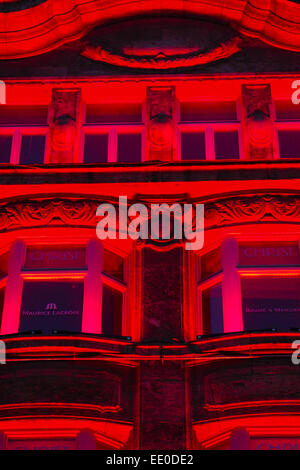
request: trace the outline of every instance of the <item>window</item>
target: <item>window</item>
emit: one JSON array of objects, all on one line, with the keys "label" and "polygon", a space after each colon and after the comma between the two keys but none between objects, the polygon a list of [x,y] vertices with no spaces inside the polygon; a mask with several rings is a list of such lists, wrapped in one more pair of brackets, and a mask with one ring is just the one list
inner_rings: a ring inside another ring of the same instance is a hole
[{"label": "window", "polygon": [[241,286],[243,321],[244,330],[269,329],[276,328],[280,330],[287,330],[300,327],[300,278],[297,274],[297,266],[300,274],[300,257],[298,245],[297,243],[286,244],[282,243],[256,244],[240,244],[239,249],[239,265],[241,273]]},{"label": "window", "polygon": [[200,258],[200,275],[199,292],[201,301],[202,317],[202,334],[206,335],[209,334],[219,334],[223,332],[223,313],[222,298],[221,271],[221,264],[220,249],[218,248],[207,253]]},{"label": "window", "polygon": [[84,275],[87,269],[85,265],[85,248],[81,247],[66,247],[27,247],[24,267],[21,273],[23,280],[19,328],[20,332],[40,331],[44,334],[67,331],[74,332],[81,331],[83,307],[84,281]]},{"label": "window", "polygon": [[299,106],[297,106],[290,100],[279,100],[275,101],[275,108],[276,116],[275,127],[277,128],[279,152],[280,158],[300,158],[300,111]]},{"label": "window", "polygon": [[237,106],[236,102],[205,102],[181,103],[180,112],[180,121],[179,125],[181,140],[181,160],[215,160],[240,159],[240,146],[239,142],[240,128],[240,123],[237,114]]},{"label": "window", "polygon": [[122,313],[123,311],[124,297],[126,290],[126,285],[124,281],[124,263],[122,257],[112,252],[104,250],[104,273],[102,277],[103,285],[102,314],[102,321],[101,334],[108,336],[122,336],[123,326],[123,318]]},{"label": "window", "polygon": [[140,103],[130,103],[122,104],[110,103],[112,104],[90,105],[87,106],[86,115],[86,122],[83,126],[83,137],[84,141],[83,148],[83,161],[86,163],[108,163],[118,162],[122,163],[139,162],[142,158],[142,132],[143,128],[142,117],[142,108]]},{"label": "window", "polygon": [[[70,332],[85,332],[101,334],[105,336],[123,336],[124,309],[127,287],[124,275],[124,260],[121,255],[105,250],[104,255],[104,260],[101,261],[101,244],[91,241],[95,244],[84,246],[65,245],[55,246],[24,246],[25,254],[24,264],[20,266],[19,271],[15,269],[7,274],[8,255],[0,259],[0,276],[3,269],[3,282],[0,277],[0,307],[1,305],[1,286],[4,290],[7,279],[11,276],[19,286],[20,297],[16,292],[15,286],[12,291],[8,291],[5,296],[5,305],[2,326],[2,334],[7,334],[7,324],[11,325],[12,310],[16,316],[15,326],[16,332],[27,333],[55,334]],[[13,251],[14,255],[20,259],[20,252]],[[105,266],[102,271],[102,261]]]},{"label": "window", "polygon": [[45,145],[47,129],[47,116],[48,110],[47,106],[20,106],[2,105],[0,108],[0,163],[40,164],[44,162]]},{"label": "window", "polygon": [[[211,250],[200,258],[200,280],[198,284],[202,317],[201,334],[220,334],[224,332],[277,329],[282,331],[300,328],[300,256],[298,242],[246,243],[238,244],[238,263],[229,267],[221,265],[220,249]],[[238,318],[233,320],[233,309]],[[232,259],[232,248],[228,260]]]}]

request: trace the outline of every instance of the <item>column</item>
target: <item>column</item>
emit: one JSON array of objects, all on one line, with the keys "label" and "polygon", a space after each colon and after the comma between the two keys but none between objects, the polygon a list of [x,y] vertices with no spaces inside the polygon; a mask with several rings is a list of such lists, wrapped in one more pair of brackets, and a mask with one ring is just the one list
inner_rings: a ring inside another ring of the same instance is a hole
[{"label": "column", "polygon": [[240,276],[237,270],[238,258],[238,244],[235,238],[229,237],[222,242],[221,249],[221,259],[223,272],[224,274],[222,282],[223,312],[224,333],[232,332],[243,331],[243,320],[241,294],[241,283]]},{"label": "column", "polygon": [[101,334],[102,305],[102,298],[103,288],[101,275],[102,275],[104,259],[104,251],[102,243],[98,239],[93,239],[87,244],[86,253],[86,262],[88,270],[84,283],[84,299],[83,304],[82,327],[82,332],[86,333]]},{"label": "column", "polygon": [[8,278],[5,293],[1,330],[1,335],[18,333],[22,292],[22,285],[21,270],[24,264],[26,248],[24,242],[21,240],[16,240],[12,246],[10,251],[8,267]]}]

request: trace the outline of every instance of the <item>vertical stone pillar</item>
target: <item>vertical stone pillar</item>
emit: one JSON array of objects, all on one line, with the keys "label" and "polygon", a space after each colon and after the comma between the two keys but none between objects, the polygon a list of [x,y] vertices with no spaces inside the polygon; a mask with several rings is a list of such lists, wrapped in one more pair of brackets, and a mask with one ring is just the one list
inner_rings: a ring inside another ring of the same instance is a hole
[{"label": "vertical stone pillar", "polygon": [[182,307],[183,303],[182,296],[182,248],[176,248],[166,251],[159,251],[146,247],[143,250],[142,284],[144,287],[142,293],[142,302],[143,308],[142,319],[142,332],[143,340],[154,341],[171,341],[174,339],[183,339],[182,314]]},{"label": "vertical stone pillar", "polygon": [[48,118],[49,126],[49,136],[46,155],[46,163],[73,163],[78,161],[79,144],[80,134],[81,106],[81,93],[80,89],[53,89],[52,96],[52,100],[50,105]]},{"label": "vertical stone pillar", "polygon": [[24,264],[26,248],[24,243],[21,239],[14,242],[11,248],[9,257],[7,285],[6,285],[4,302],[1,329],[1,333],[2,335],[18,333],[19,327],[22,291],[22,285],[21,270]]},{"label": "vertical stone pillar", "polygon": [[102,243],[98,239],[93,239],[87,244],[86,253],[86,261],[88,272],[84,282],[84,299],[83,304],[82,327],[82,333],[101,334],[102,305],[102,300],[103,288],[101,275],[102,275],[104,259],[104,251]]},{"label": "vertical stone pillar", "polygon": [[274,138],[274,131],[271,107],[271,92],[270,85],[242,85],[242,118],[245,152],[246,158],[254,160],[263,159],[270,159],[274,158],[275,151]]},{"label": "vertical stone pillar", "polygon": [[243,331],[243,320],[241,294],[241,283],[240,276],[237,270],[238,258],[238,243],[233,237],[229,237],[222,242],[221,249],[221,257],[222,267],[224,274],[222,282],[223,312],[223,317],[224,333]]},{"label": "vertical stone pillar", "polygon": [[167,161],[176,159],[176,110],[175,87],[148,87],[147,90],[146,113],[146,160],[160,160]]},{"label": "vertical stone pillar", "polygon": [[185,418],[186,408],[185,404],[186,396],[185,369],[181,361],[173,361],[169,360],[164,362],[158,361],[142,361],[140,385],[141,389],[140,397],[141,403],[140,411],[141,447],[142,450],[173,450],[177,451],[186,449],[186,438],[185,434],[186,428]]}]

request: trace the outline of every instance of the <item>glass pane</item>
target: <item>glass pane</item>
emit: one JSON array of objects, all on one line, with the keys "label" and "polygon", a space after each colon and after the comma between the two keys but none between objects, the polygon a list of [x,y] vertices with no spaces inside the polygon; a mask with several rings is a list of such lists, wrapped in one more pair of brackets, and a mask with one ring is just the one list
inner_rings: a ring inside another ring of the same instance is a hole
[{"label": "glass pane", "polygon": [[280,158],[300,158],[300,131],[278,131],[279,144]]},{"label": "glass pane", "polygon": [[224,101],[226,102],[215,102],[181,103],[181,122],[205,122],[222,121],[220,122],[229,121],[234,121],[237,119],[236,108],[236,102]]},{"label": "glass pane", "polygon": [[27,269],[52,269],[73,268],[73,269],[86,267],[85,256],[85,248],[81,247],[57,247],[55,248],[39,247],[37,248],[27,248],[24,267]]},{"label": "glass pane", "polygon": [[205,160],[206,157],[205,152],[205,137],[204,132],[194,133],[183,132],[181,135],[181,160]]},{"label": "glass pane", "polygon": [[203,334],[220,334],[224,332],[223,323],[223,315],[222,294],[222,290],[221,283],[220,283],[208,289],[202,293],[202,304],[203,326]]},{"label": "glass pane", "polygon": [[43,125],[47,125],[48,106],[22,106],[4,105],[0,105],[0,125],[9,125],[13,126],[28,125],[36,125],[38,124]]},{"label": "glass pane", "polygon": [[129,104],[113,104],[91,105],[87,105],[86,123],[128,123],[141,122],[142,117],[141,108],[141,104],[137,103]]},{"label": "glass pane", "polygon": [[201,257],[201,278],[202,280],[207,278],[214,274],[215,274],[221,271],[221,253],[220,248],[218,248],[206,254]]},{"label": "glass pane", "polygon": [[20,321],[19,331],[23,332],[35,330],[39,330],[46,335],[55,332],[52,330],[80,332],[82,323],[83,293],[83,282],[35,282],[25,281],[23,285],[22,299]]},{"label": "glass pane", "polygon": [[118,139],[117,158],[118,162],[137,162],[141,161],[141,134],[119,134]]},{"label": "glass pane", "polygon": [[279,100],[275,102],[276,114],[276,119],[279,120],[300,120],[300,107],[299,105],[295,105],[291,100]]},{"label": "glass pane", "polygon": [[10,135],[6,136],[4,135],[0,135],[0,163],[9,163],[10,161],[11,150],[12,142],[12,136]]},{"label": "glass pane", "polygon": [[300,278],[284,277],[280,278],[272,277],[260,277],[256,278],[248,278],[242,279],[242,300],[243,312],[244,330],[257,330],[275,328],[282,330],[288,330],[291,328],[300,328]]},{"label": "glass pane", "polygon": [[96,134],[98,135],[90,134],[85,135],[84,150],[84,163],[103,163],[107,162],[108,152],[108,134]]},{"label": "glass pane", "polygon": [[108,336],[122,336],[122,293],[119,292],[107,286],[103,286],[103,293],[102,316],[102,321],[101,334]]},{"label": "glass pane", "polygon": [[114,253],[105,250],[104,253],[104,272],[107,274],[120,280],[123,280],[123,258],[120,256]]},{"label": "glass pane", "polygon": [[280,243],[258,244],[251,243],[249,244],[240,244],[239,249],[239,266],[285,266],[300,265],[300,257],[298,245],[297,243],[287,244]]},{"label": "glass pane", "polygon": [[22,137],[22,140],[20,156],[20,164],[40,164],[44,163],[45,140],[45,136],[41,135],[30,136],[27,135]]},{"label": "glass pane", "polygon": [[215,160],[232,159],[239,159],[239,148],[238,131],[231,131],[229,132],[215,132],[214,136],[215,142]]}]

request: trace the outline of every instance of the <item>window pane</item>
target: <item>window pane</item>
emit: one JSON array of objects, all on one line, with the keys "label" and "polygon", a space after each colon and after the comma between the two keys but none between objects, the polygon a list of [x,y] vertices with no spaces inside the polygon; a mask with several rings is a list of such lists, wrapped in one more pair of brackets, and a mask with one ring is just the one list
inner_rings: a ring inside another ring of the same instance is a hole
[{"label": "window pane", "polygon": [[215,132],[214,136],[215,142],[215,160],[222,159],[239,159],[239,148],[238,131],[231,131],[229,132]]},{"label": "window pane", "polygon": [[221,252],[219,248],[218,248],[206,254],[201,257],[201,278],[202,280],[207,278],[214,274],[215,274],[221,271]]},{"label": "window pane", "polygon": [[83,299],[83,282],[33,282],[25,281],[23,285],[22,299],[20,321],[19,331],[24,332],[34,330],[40,330],[46,334],[52,333],[53,330],[81,332]]},{"label": "window pane", "polygon": [[48,106],[22,106],[4,105],[0,105],[0,125],[9,125],[13,126],[26,125],[38,125],[36,124],[44,125],[48,124],[47,123]]},{"label": "window pane", "polygon": [[44,163],[45,138],[46,137],[41,135],[27,136],[27,135],[22,137],[22,140],[20,156],[20,164],[40,164]]},{"label": "window pane", "polygon": [[104,253],[104,272],[107,274],[120,280],[123,280],[123,258],[120,256],[114,253],[105,250]]},{"label": "window pane", "polygon": [[98,135],[87,134],[85,135],[84,150],[84,163],[103,163],[107,162],[108,152],[108,134],[96,134]]},{"label": "window pane", "polygon": [[278,131],[279,144],[280,158],[300,158],[300,131]]},{"label": "window pane", "polygon": [[52,269],[73,268],[73,269],[86,267],[85,258],[85,248],[81,247],[56,247],[50,248],[44,247],[32,248],[28,247],[26,251],[26,255],[24,267],[27,269]]},{"label": "window pane", "polygon": [[91,105],[87,105],[86,123],[128,123],[141,122],[142,113],[141,112],[141,104],[137,103],[129,104],[113,104]]},{"label": "window pane", "polygon": [[204,132],[194,133],[185,133],[185,132],[181,134],[181,160],[205,160],[206,157],[205,152],[205,137]]},{"label": "window pane", "polygon": [[102,321],[101,334],[108,336],[122,336],[122,293],[119,292],[109,287],[104,285],[103,288],[103,293],[102,316]]},{"label": "window pane", "polygon": [[244,330],[257,330],[275,328],[282,330],[289,330],[289,328],[300,328],[300,279],[296,277],[295,278],[289,277],[278,278],[272,277],[258,277],[260,278],[242,279],[242,298],[243,312]]},{"label": "window pane", "polygon": [[298,105],[293,104],[291,100],[279,100],[275,102],[276,114],[276,119],[279,120],[300,120],[300,106]]},{"label": "window pane", "polygon": [[298,245],[297,243],[287,244],[278,243],[272,244],[253,244],[241,244],[239,247],[239,265],[244,266],[287,266],[300,265],[300,258]]},{"label": "window pane", "polygon": [[224,332],[223,325],[223,317],[222,294],[222,289],[221,284],[217,284],[202,293],[202,304],[203,326],[203,334],[220,334]]},{"label": "window pane", "polygon": [[229,121],[233,121],[237,119],[236,110],[236,102],[224,101],[226,102],[207,102],[181,103],[181,121],[190,122],[205,122],[222,121],[220,122]]},{"label": "window pane", "polygon": [[118,139],[117,158],[118,162],[137,162],[141,161],[141,134],[119,134]]},{"label": "window pane", "polygon": [[12,140],[12,136],[10,136],[0,135],[0,163],[9,163],[10,161],[11,150]]}]

